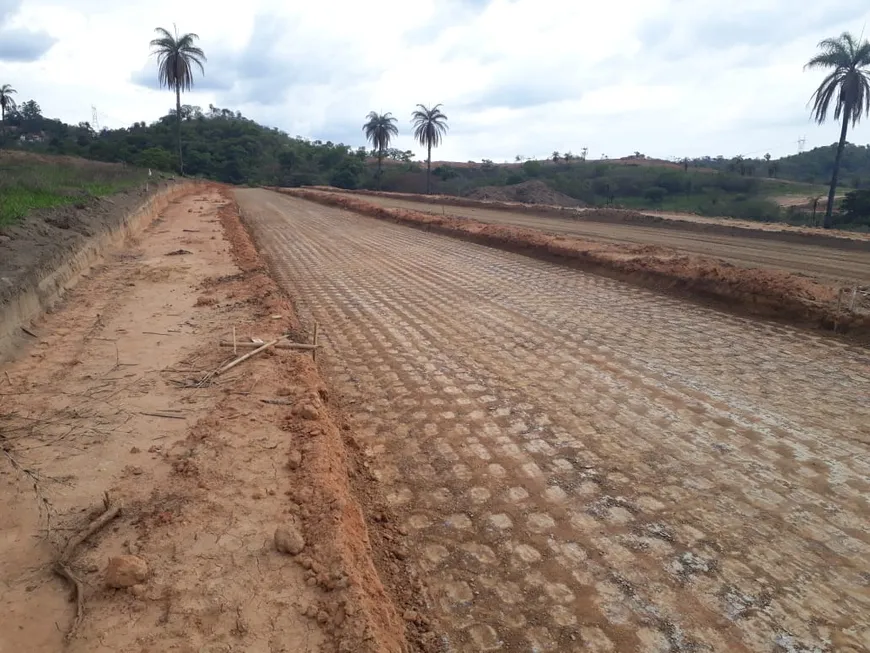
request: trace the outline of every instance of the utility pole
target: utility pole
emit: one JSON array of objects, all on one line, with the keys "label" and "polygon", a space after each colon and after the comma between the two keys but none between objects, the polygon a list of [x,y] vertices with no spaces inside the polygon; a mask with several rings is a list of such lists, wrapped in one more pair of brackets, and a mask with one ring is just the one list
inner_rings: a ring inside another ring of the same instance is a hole
[{"label": "utility pole", "polygon": [[803,152],[806,140],[806,139],[805,135],[797,140],[798,148],[798,152],[799,154]]},{"label": "utility pole", "polygon": [[92,120],[91,125],[95,132],[98,133],[100,132],[100,128],[97,108],[93,105],[91,106],[92,112]]}]

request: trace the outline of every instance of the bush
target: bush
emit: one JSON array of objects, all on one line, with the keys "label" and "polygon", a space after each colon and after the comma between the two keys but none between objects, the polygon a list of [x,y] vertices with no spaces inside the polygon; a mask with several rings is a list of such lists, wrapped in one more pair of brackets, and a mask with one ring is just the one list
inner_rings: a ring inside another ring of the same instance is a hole
[{"label": "bush", "polygon": [[531,178],[536,178],[541,176],[542,170],[542,166],[540,162],[536,161],[527,161],[521,166],[526,175]]},{"label": "bush", "polygon": [[660,187],[650,187],[644,191],[644,197],[651,202],[656,204],[660,204],[663,200],[667,193],[667,189]]}]

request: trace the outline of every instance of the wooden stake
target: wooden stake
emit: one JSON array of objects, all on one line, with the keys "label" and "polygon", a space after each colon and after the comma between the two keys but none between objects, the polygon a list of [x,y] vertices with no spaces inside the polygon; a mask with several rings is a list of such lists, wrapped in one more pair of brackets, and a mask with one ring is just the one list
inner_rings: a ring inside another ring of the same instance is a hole
[{"label": "wooden stake", "polygon": [[237,355],[237,346],[236,333],[236,329],[234,325],[232,329],[233,339],[233,345],[234,355]]},{"label": "wooden stake", "polygon": [[316,362],[316,356],[318,344],[318,335],[319,325],[316,320],[314,324],[313,339],[312,360]]},{"label": "wooden stake", "polygon": [[250,352],[238,358],[219,369],[214,374],[214,376],[218,376],[228,371],[241,363],[275,345],[285,338],[285,335],[279,338],[269,342]]},{"label": "wooden stake", "polygon": [[838,294],[838,298],[837,302],[835,319],[834,324],[834,332],[838,331],[837,330],[840,316],[842,297],[843,293],[843,288],[840,288]]}]

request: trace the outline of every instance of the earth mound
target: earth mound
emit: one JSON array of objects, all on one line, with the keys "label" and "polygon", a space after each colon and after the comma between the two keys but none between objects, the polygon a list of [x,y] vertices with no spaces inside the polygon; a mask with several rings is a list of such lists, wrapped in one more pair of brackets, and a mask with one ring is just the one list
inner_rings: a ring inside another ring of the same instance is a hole
[{"label": "earth mound", "polygon": [[530,204],[541,204],[570,207],[577,207],[584,206],[584,203],[565,194],[554,190],[544,182],[537,180],[533,180],[507,186],[488,186],[476,188],[465,196],[471,199],[492,201],[515,202]]}]

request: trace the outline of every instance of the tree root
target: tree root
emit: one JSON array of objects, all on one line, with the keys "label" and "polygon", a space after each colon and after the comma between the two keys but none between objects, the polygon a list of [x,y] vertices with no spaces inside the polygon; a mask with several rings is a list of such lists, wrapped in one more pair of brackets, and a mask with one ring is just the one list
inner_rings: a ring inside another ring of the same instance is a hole
[{"label": "tree root", "polygon": [[80,625],[84,615],[84,602],[83,587],[81,582],[70,569],[69,565],[78,547],[89,537],[104,527],[121,513],[122,506],[120,504],[112,505],[107,493],[104,497],[104,512],[89,524],[87,528],[68,540],[53,567],[53,572],[66,580],[73,586],[73,597],[76,603],[76,616],[66,635],[67,640],[73,639]]}]

